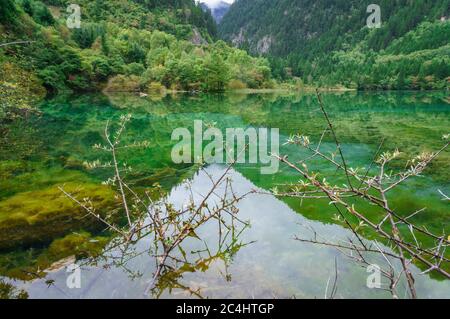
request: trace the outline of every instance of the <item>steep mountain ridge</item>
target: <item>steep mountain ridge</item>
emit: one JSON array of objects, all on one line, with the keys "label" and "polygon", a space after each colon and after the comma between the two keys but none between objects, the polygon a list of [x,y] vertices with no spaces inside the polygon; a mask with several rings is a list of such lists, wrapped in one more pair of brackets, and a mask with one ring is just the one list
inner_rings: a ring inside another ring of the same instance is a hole
[{"label": "steep mountain ridge", "polygon": [[[235,46],[246,49],[254,54],[269,56],[276,75],[282,78],[288,78],[292,74],[300,77],[307,82],[351,84],[363,88],[395,88],[394,82],[403,88],[415,88],[412,82],[420,82],[420,77],[436,76],[427,70],[420,70],[422,65],[433,64],[448,64],[448,51],[444,48],[449,42],[448,19],[450,15],[450,0],[427,1],[423,0],[381,0],[377,2],[381,11],[381,28],[368,29],[367,20],[372,13],[367,8],[374,1],[360,0],[336,0],[332,1],[318,0],[237,0],[231,7],[219,26],[219,36]],[[422,50],[441,50],[423,52],[417,56],[399,57],[405,64],[416,58],[418,70],[401,70],[395,65],[395,74],[386,74],[386,76],[396,76],[385,83],[381,83],[383,72],[366,67],[359,70],[359,74],[344,74],[343,67],[368,64],[371,68],[383,56],[402,53],[412,55]],[[403,86],[403,77],[410,81],[410,85]],[[445,78],[434,79],[442,86]],[[362,79],[365,70],[371,79]],[[352,55],[354,61],[344,60]],[[446,78],[450,75],[445,67]],[[425,84],[419,87],[430,88]],[[413,42],[419,45],[413,48]]]}]

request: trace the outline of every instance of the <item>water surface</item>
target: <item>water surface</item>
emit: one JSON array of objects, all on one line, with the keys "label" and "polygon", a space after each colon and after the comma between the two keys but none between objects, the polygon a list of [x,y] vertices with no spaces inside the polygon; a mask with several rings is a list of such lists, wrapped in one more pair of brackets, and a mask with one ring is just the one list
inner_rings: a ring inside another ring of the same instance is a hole
[{"label": "water surface", "polygon": [[[167,192],[170,200],[180,206],[188,196],[185,185],[188,181],[197,192],[205,194],[210,186],[206,174],[193,165],[174,165],[169,155],[174,142],[170,139],[172,130],[178,127],[193,128],[193,121],[200,119],[221,128],[233,127],[280,128],[282,142],[292,134],[303,133],[317,141],[326,125],[314,95],[234,95],[173,96],[145,99],[129,95],[103,96],[59,97],[45,102],[39,108],[42,114],[4,124],[6,134],[1,144],[0,167],[0,204],[22,194],[33,196],[38,190],[49,189],[68,183],[83,185],[99,184],[109,176],[108,172],[86,170],[82,162],[108,158],[92,149],[93,144],[101,142],[107,120],[114,122],[123,114],[132,113],[132,119],[124,136],[126,141],[148,140],[152,147],[127,151],[122,157],[134,170],[125,177],[138,189],[152,188],[158,182]],[[353,298],[368,297],[372,298],[389,297],[386,292],[368,289],[366,285],[367,271],[333,249],[306,244],[293,240],[294,235],[308,234],[304,226],[308,225],[329,238],[344,238],[352,234],[333,220],[334,212],[326,201],[305,201],[277,198],[272,195],[253,194],[239,204],[241,217],[250,222],[251,227],[243,231],[237,240],[240,244],[232,253],[220,254],[198,269],[179,274],[176,284],[160,287],[153,297],[176,298],[181,297],[270,298],[275,297],[322,298],[338,264],[338,297]],[[325,94],[324,101],[351,167],[364,167],[372,160],[381,140],[385,139],[383,150],[401,149],[403,160],[424,151],[434,151],[443,144],[442,135],[447,134],[450,126],[450,101],[445,93],[405,93],[361,93]],[[0,270],[4,280],[28,292],[30,297],[67,298],[144,298],[144,291],[155,269],[154,258],[145,252],[152,240],[144,237],[133,248],[139,253],[124,265],[110,266],[112,258],[120,252],[108,249],[107,242],[102,256],[87,263],[82,254],[67,246],[62,263],[48,253],[49,243],[10,249],[0,255]],[[426,206],[427,213],[419,217],[417,222],[436,232],[450,233],[449,207],[438,192],[450,193],[449,178],[449,153],[445,151],[422,177],[412,180],[391,195],[395,209],[404,214]],[[234,188],[241,193],[255,188],[262,192],[300,180],[297,174],[282,165],[277,175],[260,175],[260,167],[252,165],[237,165],[232,172]],[[450,282],[436,276],[417,275],[419,297],[450,297]],[[82,265],[82,289],[69,290],[66,286],[67,275],[64,265],[75,260]],[[216,243],[217,225],[209,224],[200,229],[199,237],[212,246]],[[293,146],[283,146],[280,151],[294,160],[305,157],[306,153]],[[315,161],[311,166],[334,178],[335,170],[322,161]],[[44,278],[32,277],[39,265],[53,265]],[[219,176],[225,166],[212,165],[205,168],[208,173]],[[192,239],[184,244],[186,251],[197,250],[199,243]],[[333,141],[325,137],[323,149],[333,151]],[[367,213],[374,217],[379,213],[374,207],[367,207]],[[110,238],[109,234],[91,232],[93,236]],[[372,234],[365,233],[367,240],[378,239]],[[421,272],[418,264],[414,272]]]}]

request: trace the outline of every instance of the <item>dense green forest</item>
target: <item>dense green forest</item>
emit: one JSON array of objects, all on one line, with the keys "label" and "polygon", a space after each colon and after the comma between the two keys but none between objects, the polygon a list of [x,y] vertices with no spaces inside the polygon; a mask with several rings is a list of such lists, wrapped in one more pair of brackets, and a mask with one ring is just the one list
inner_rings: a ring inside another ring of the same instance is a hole
[{"label": "dense green forest", "polygon": [[[356,0],[316,1],[264,0],[237,0],[224,18],[218,29],[209,10],[204,10],[192,0],[80,0],[81,28],[68,28],[67,24],[69,0],[0,0],[0,64],[1,68],[0,85],[2,109],[12,106],[25,107],[46,93],[77,92],[106,90],[112,91],[161,92],[166,90],[187,91],[222,91],[227,89],[266,88],[275,86],[272,76],[281,81],[293,81],[298,84],[329,86],[342,86],[361,89],[442,89],[448,87],[450,72],[450,31],[449,12],[450,0],[380,1],[382,24],[381,28],[369,29],[366,25],[368,1]],[[16,41],[30,41],[26,43],[4,45]]]},{"label": "dense green forest", "polygon": [[366,10],[373,1],[361,0],[337,0],[331,1],[317,0],[237,0],[219,26],[219,35],[227,41],[239,47],[250,50],[254,54],[263,55],[270,58],[274,76],[283,79],[298,77],[304,82],[322,85],[340,85],[362,89],[440,89],[448,87],[450,72],[450,0],[444,0],[381,0],[376,2],[381,8],[381,28],[368,28],[366,21],[370,14]]},{"label": "dense green forest", "polygon": [[209,11],[205,12],[192,0],[81,0],[77,2],[81,9],[81,28],[68,28],[66,22],[71,12],[66,9],[72,2],[67,0],[50,0],[46,1],[28,0],[1,0],[0,15],[0,43],[4,44],[20,40],[30,43],[3,45],[0,49],[0,63],[3,71],[0,77],[2,95],[11,98],[2,100],[2,104],[25,105],[33,94],[42,95],[42,85],[48,92],[57,93],[68,91],[76,92],[97,90],[150,92],[163,90],[222,91],[228,87],[257,88],[271,85],[271,74],[268,61],[263,58],[253,58],[244,51],[230,47],[216,38],[216,25]]}]

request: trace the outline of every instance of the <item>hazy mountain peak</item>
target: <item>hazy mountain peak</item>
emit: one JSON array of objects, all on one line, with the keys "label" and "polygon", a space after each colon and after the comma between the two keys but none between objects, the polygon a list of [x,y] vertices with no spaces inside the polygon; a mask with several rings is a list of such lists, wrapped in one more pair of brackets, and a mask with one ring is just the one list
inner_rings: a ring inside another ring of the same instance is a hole
[{"label": "hazy mountain peak", "polygon": [[214,18],[217,23],[221,23],[220,22],[224,16],[228,11],[231,5],[232,4],[222,0],[212,0],[206,1],[200,1],[200,3],[201,7],[205,10],[209,9],[211,12]]},{"label": "hazy mountain peak", "polygon": [[220,7],[228,6],[228,7],[235,1],[233,0],[200,0],[196,1],[199,2],[205,5],[209,8],[212,9]]}]

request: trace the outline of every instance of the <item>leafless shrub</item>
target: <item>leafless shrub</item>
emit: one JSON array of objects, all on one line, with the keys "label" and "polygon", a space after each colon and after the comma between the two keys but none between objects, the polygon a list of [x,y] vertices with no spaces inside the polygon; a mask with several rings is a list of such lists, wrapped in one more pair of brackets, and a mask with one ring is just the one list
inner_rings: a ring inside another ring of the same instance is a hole
[{"label": "leafless shrub", "polygon": [[[412,212],[408,217],[402,217],[399,213],[392,209],[387,194],[410,178],[420,175],[436,157],[449,147],[448,136],[444,136],[445,143],[442,148],[432,153],[423,153],[410,160],[406,169],[397,173],[387,172],[387,165],[400,155],[399,150],[380,154],[383,141],[368,168],[364,170],[349,167],[329,116],[324,107],[320,93],[316,92],[321,111],[326,119],[327,126],[315,148],[307,135],[292,135],[286,143],[300,146],[312,154],[300,162],[291,162],[287,156],[276,156],[279,160],[298,173],[302,178],[300,182],[292,187],[288,192],[282,193],[277,190],[274,195],[296,197],[302,199],[328,199],[337,212],[335,219],[343,223],[352,231],[353,237],[343,241],[331,241],[320,235],[313,229],[309,228],[312,234],[310,238],[295,237],[298,241],[317,244],[336,248],[350,258],[363,265],[371,265],[366,255],[373,254],[380,255],[388,263],[386,269],[381,269],[382,275],[389,279],[390,284],[388,289],[394,298],[398,298],[397,288],[402,277],[406,278],[410,298],[417,298],[414,275],[411,270],[411,264],[416,261],[428,267],[422,274],[430,272],[436,272],[450,279],[450,275],[445,268],[449,266],[449,260],[446,256],[446,249],[449,245],[449,240],[445,234],[434,234],[425,228],[417,225],[413,222],[413,217],[423,212],[425,208]],[[319,158],[323,159],[332,167],[346,180],[345,184],[334,184],[321,177],[320,172],[313,172],[308,167],[308,162]],[[370,219],[365,212],[355,207],[354,198],[361,199],[365,202],[380,208],[385,213],[380,220]],[[367,227],[376,232],[383,241],[391,245],[390,251],[384,248],[376,241],[370,243],[359,234],[362,227]],[[335,152],[329,155],[321,151],[322,142],[326,134],[330,134],[336,146]],[[435,243],[431,248],[424,247],[417,239],[417,232],[423,237]],[[400,225],[406,226],[414,241],[407,241],[399,229]],[[394,266],[392,260],[398,260],[401,265],[401,270],[397,271]],[[358,222],[351,222],[348,214]],[[449,198],[442,193],[445,200]],[[375,168],[377,173],[372,173]]]},{"label": "leafless shrub", "polygon": [[[183,272],[200,267],[217,259],[223,259],[228,255],[233,254],[243,246],[248,245],[238,241],[239,235],[247,228],[248,223],[238,218],[238,209],[236,205],[252,191],[242,195],[236,194],[233,190],[232,181],[229,175],[234,163],[228,166],[220,177],[215,179],[202,167],[203,172],[208,176],[211,186],[207,194],[194,194],[194,190],[188,185],[189,198],[182,208],[176,208],[168,199],[156,184],[154,191],[136,191],[123,179],[123,173],[131,169],[118,159],[118,153],[125,149],[141,147],[151,147],[147,141],[137,142],[130,145],[122,145],[121,137],[131,116],[127,115],[121,117],[117,130],[111,133],[107,123],[104,133],[107,145],[96,144],[94,148],[109,153],[112,161],[104,163],[99,160],[84,164],[91,169],[107,169],[113,171],[113,176],[102,183],[116,188],[119,195],[122,207],[119,213],[125,214],[126,220],[126,225],[119,225],[107,216],[117,215],[116,211],[101,216],[91,204],[89,199],[78,199],[60,187],[61,191],[69,198],[85,210],[89,215],[93,215],[109,229],[118,235],[106,251],[116,251],[109,256],[110,265],[119,266],[125,269],[134,277],[143,275],[125,268],[129,261],[143,254],[149,254],[153,256],[156,263],[156,269],[145,291],[145,295],[152,293],[158,297],[167,288],[171,289],[176,288],[183,289],[196,296],[201,297],[200,291],[194,290],[181,284],[178,279]],[[205,242],[197,236],[197,231],[204,225],[215,220],[218,224],[218,248],[213,252]],[[182,245],[187,238],[195,238],[203,243],[204,249],[191,253],[187,253]],[[140,252],[135,251],[133,245],[143,237],[153,238],[151,246]],[[154,194],[156,188],[158,195],[156,200]],[[200,196],[201,200],[195,200]]]}]

